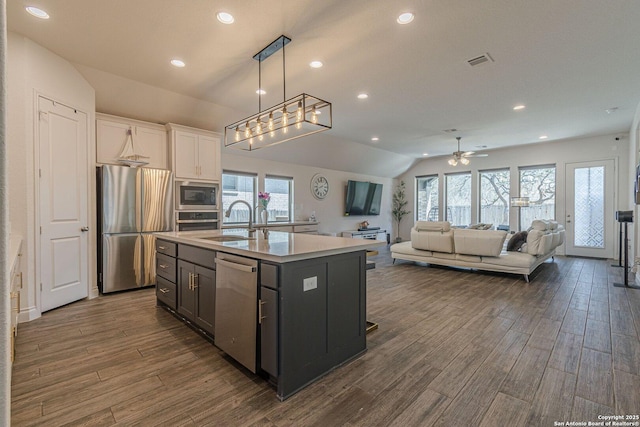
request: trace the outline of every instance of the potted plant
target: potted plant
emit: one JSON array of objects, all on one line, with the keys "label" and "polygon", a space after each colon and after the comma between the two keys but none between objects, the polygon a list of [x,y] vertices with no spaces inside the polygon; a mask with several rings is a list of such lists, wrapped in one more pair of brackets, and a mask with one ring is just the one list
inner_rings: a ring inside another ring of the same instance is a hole
[{"label": "potted plant", "polygon": [[397,233],[396,242],[401,242],[402,240],[400,236],[400,223],[404,217],[411,212],[405,209],[405,208],[408,203],[405,192],[406,188],[404,181],[401,181],[394,191],[392,199],[392,215],[397,225]]}]

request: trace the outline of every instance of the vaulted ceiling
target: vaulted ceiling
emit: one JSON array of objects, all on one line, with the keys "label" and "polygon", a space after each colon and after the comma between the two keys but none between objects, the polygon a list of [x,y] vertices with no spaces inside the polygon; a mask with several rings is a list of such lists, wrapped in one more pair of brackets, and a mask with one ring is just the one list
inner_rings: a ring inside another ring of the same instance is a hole
[{"label": "vaulted ceiling", "polygon": [[[8,30],[24,35],[75,64],[215,104],[228,109],[210,124],[221,132],[226,124],[258,111],[258,62],[251,57],[282,33],[293,40],[286,48],[286,97],[305,92],[333,102],[334,127],[322,137],[374,147],[410,159],[449,154],[456,148],[455,136],[462,136],[462,150],[481,150],[537,142],[545,134],[547,141],[628,131],[640,97],[640,2],[633,0],[480,0],[400,0],[272,0],[217,1],[205,0],[13,0],[8,3]],[[262,63],[263,107],[283,101],[282,55],[278,52]],[[27,5],[39,6],[47,11],[52,18],[41,21],[24,12]],[[233,25],[224,25],[215,18],[218,11],[229,11],[235,18]],[[396,17],[405,10],[415,13],[414,21],[406,25],[397,24]],[[467,61],[488,53],[491,61],[472,67]],[[168,61],[180,57],[187,66],[175,69]],[[325,66],[316,70],[308,65],[313,60],[321,60]],[[357,99],[358,93],[368,93],[368,99]],[[525,108],[515,112],[512,107],[522,104]]]}]

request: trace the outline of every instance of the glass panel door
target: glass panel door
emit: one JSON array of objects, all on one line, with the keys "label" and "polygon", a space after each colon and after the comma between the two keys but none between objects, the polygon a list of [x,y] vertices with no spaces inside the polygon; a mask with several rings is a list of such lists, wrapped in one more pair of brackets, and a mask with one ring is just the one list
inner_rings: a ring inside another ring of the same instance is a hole
[{"label": "glass panel door", "polygon": [[613,220],[614,207],[613,198],[614,191],[613,176],[614,165],[612,160],[607,161],[567,164],[567,206],[566,219],[567,241],[567,255],[573,255],[606,258],[613,258],[614,243]]}]

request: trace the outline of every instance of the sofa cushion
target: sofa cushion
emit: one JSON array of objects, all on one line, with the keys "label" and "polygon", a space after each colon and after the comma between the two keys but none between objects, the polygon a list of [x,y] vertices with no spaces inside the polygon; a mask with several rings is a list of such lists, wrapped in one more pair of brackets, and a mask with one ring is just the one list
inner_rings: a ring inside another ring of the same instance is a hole
[{"label": "sofa cushion", "polygon": [[512,236],[508,242],[506,250],[509,251],[520,251],[523,244],[526,242],[528,233],[527,231],[521,231],[516,233]]},{"label": "sofa cushion", "polygon": [[483,256],[499,256],[502,250],[507,233],[506,231],[492,230],[482,230],[460,229],[456,229],[454,233],[455,251],[460,254]]},{"label": "sofa cushion", "polygon": [[536,230],[543,231],[550,229],[550,226],[549,221],[545,220],[533,220],[530,229]]},{"label": "sofa cushion", "polygon": [[505,252],[496,257],[483,257],[483,263],[485,264],[501,266],[507,267],[522,268],[528,268],[536,262],[536,257],[532,256],[532,255],[520,252]]},{"label": "sofa cushion", "polygon": [[418,249],[432,251],[436,252],[453,253],[454,251],[453,234],[453,230],[445,231],[418,231],[414,228],[411,232],[411,243],[413,248]]},{"label": "sofa cushion", "polygon": [[414,226],[414,230],[419,231],[445,232],[451,229],[450,223],[447,221],[417,221]]},{"label": "sofa cushion", "polygon": [[398,243],[391,245],[390,249],[392,253],[396,253],[400,254],[420,256],[429,257],[433,256],[431,251],[415,249],[411,246],[411,241],[404,242]]}]

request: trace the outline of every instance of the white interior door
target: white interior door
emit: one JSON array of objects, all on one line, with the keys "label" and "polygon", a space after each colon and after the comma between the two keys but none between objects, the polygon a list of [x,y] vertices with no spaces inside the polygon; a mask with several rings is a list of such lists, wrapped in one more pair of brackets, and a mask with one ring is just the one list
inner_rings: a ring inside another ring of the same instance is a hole
[{"label": "white interior door", "polygon": [[614,179],[614,160],[609,160],[591,162],[573,163],[567,165],[566,172],[566,254],[570,255],[603,258],[613,258],[615,245],[614,226],[614,194],[615,190]]},{"label": "white interior door", "polygon": [[39,193],[40,225],[40,250],[41,312],[46,311],[83,298],[88,297],[88,205],[87,201],[88,171],[87,147],[89,142],[86,113],[82,112],[39,96],[38,102],[39,128],[39,158],[40,170]]}]

